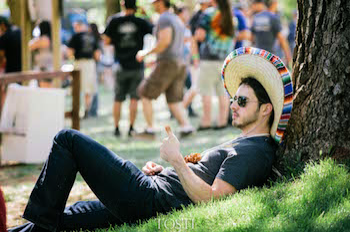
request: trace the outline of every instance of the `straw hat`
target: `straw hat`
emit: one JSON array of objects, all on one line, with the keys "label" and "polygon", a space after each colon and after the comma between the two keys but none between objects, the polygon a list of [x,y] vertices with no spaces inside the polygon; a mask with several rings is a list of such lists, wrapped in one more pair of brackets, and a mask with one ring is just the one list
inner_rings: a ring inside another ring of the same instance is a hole
[{"label": "straw hat", "polygon": [[277,143],[281,142],[289,119],[291,114],[293,98],[293,90],[291,77],[289,72],[282,61],[279,57],[267,51],[261,49],[249,47],[242,47],[230,53],[225,60],[222,70],[222,79],[225,89],[231,97],[235,96],[237,90],[242,79],[251,76],[255,77],[262,85],[268,94],[274,108],[274,121],[272,125],[270,133]]}]

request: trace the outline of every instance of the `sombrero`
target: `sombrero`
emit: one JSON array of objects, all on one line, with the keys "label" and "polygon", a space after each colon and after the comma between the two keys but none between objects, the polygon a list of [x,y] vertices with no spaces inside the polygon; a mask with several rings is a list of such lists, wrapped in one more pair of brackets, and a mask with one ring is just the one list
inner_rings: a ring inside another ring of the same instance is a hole
[{"label": "sombrero", "polygon": [[225,89],[231,97],[235,96],[237,90],[242,79],[251,76],[256,78],[262,85],[268,94],[274,108],[274,120],[270,132],[271,135],[277,143],[281,143],[289,119],[291,114],[293,99],[293,87],[290,73],[282,61],[279,57],[267,51],[258,48],[248,47],[242,47],[235,50],[226,57],[222,70],[222,79]]}]

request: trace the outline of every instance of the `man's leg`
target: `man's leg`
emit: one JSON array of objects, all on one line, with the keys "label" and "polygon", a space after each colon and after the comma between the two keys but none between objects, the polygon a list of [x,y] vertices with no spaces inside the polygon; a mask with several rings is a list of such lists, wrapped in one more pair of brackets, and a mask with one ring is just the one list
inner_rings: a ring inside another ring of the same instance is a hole
[{"label": "man's leg", "polygon": [[211,96],[204,95],[203,94],[202,99],[203,112],[201,120],[200,127],[205,128],[212,126],[211,125]]},{"label": "man's leg", "polygon": [[122,105],[123,101],[125,101],[126,97],[127,90],[129,86],[127,78],[127,72],[120,67],[119,68],[116,73],[115,86],[115,93],[113,111],[114,120],[115,126],[115,130],[114,135],[116,136],[120,136],[119,125],[119,123],[121,115]]},{"label": "man's leg", "polygon": [[[89,230],[93,230],[97,228],[106,228],[112,225],[118,225],[123,223],[117,218],[99,201],[79,201],[72,205],[65,208],[60,225],[58,231],[72,231]],[[49,231],[31,222],[29,222],[19,226],[9,229],[10,232],[36,232]]]},{"label": "man's leg", "polygon": [[168,68],[168,72],[173,72],[173,74],[167,76],[173,80],[165,92],[167,101],[169,108],[181,127],[180,129],[181,137],[184,136],[190,135],[194,130],[188,119],[185,109],[182,103],[183,99],[183,89],[186,76],[186,66],[178,61],[173,61],[172,66]]},{"label": "man's leg", "polygon": [[182,103],[183,102],[176,102],[174,103],[168,103],[169,108],[181,127],[184,127],[190,125],[188,120],[186,116],[185,109]]},{"label": "man's leg", "polygon": [[228,118],[229,114],[229,107],[228,109],[229,103],[229,98],[225,95],[218,97],[219,101],[219,106],[218,123],[217,127],[223,127],[227,125]]},{"label": "man's leg", "polygon": [[91,103],[91,94],[87,93],[85,95],[85,116],[83,117],[88,117],[90,109]]},{"label": "man's leg", "polygon": [[130,117],[130,125],[132,126],[134,125],[137,113],[138,101],[137,99],[131,98],[130,101],[129,109]]},{"label": "man's leg", "polygon": [[153,112],[152,101],[151,99],[145,98],[144,97],[140,100],[142,100],[143,112],[146,122],[148,130],[153,128]]},{"label": "man's leg", "polygon": [[63,130],[54,138],[52,149],[35,186],[31,194],[26,208],[23,217],[41,227],[50,230],[56,231],[61,225],[63,211],[70,191],[74,182],[77,172],[79,172],[91,189],[99,199],[111,212],[114,216],[124,222],[129,222],[138,219],[146,218],[152,216],[152,207],[154,192],[154,185],[152,179],[143,174],[135,165],[128,161],[122,159],[106,148],[88,137],[75,130]]},{"label": "man's leg", "polygon": [[115,128],[115,136],[120,136],[119,125],[120,118],[121,112],[122,102],[118,101],[114,101],[113,109],[113,113]]}]

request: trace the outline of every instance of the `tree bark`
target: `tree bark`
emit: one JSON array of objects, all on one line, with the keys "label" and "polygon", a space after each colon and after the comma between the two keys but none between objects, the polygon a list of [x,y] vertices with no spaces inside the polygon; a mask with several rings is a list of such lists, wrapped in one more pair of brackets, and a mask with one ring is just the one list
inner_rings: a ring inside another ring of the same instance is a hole
[{"label": "tree bark", "polygon": [[296,163],[304,161],[315,160],[328,156],[335,158],[350,158],[350,52],[350,0],[298,0],[298,10],[299,14],[296,37],[296,47],[294,51],[293,82],[295,93],[292,114],[286,133],[284,142],[278,151],[279,165],[283,165],[285,161]]},{"label": "tree bark", "polygon": [[106,8],[106,20],[112,15],[121,11],[120,1],[118,0],[105,0]]}]

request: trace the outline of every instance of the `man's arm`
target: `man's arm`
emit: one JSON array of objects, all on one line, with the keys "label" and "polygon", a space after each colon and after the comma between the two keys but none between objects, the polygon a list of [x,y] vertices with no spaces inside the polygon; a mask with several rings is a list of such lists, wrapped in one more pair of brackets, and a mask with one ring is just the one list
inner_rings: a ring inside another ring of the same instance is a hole
[{"label": "man's arm", "polygon": [[288,43],[286,39],[280,31],[277,35],[277,38],[285,55],[287,66],[290,63],[292,58],[291,59],[291,54]]},{"label": "man's arm", "polygon": [[6,51],[1,49],[0,52],[0,66],[1,68],[6,61],[5,52]]},{"label": "man's arm", "polygon": [[209,201],[213,198],[218,198],[226,195],[233,194],[237,191],[235,187],[228,183],[220,179],[216,178],[211,186],[210,186],[199,177],[188,167],[183,158],[180,152],[180,144],[175,135],[171,131],[170,127],[166,127],[168,138],[164,139],[163,143],[160,149],[160,154],[161,158],[169,162],[175,169],[177,173],[181,183],[185,191],[189,197],[194,203],[205,202]]},{"label": "man's arm", "polygon": [[173,35],[172,29],[171,27],[167,27],[162,29],[158,32],[158,37],[156,46],[152,49],[153,50],[147,51],[141,50],[137,53],[136,58],[139,62],[143,61],[143,60],[146,56],[154,53],[158,54],[163,52],[164,50],[168,48],[171,43],[172,39],[172,33]]},{"label": "man's arm", "polygon": [[206,36],[206,30],[202,28],[198,28],[195,32],[195,37],[194,35],[195,40],[199,42],[203,42],[205,40]]}]

